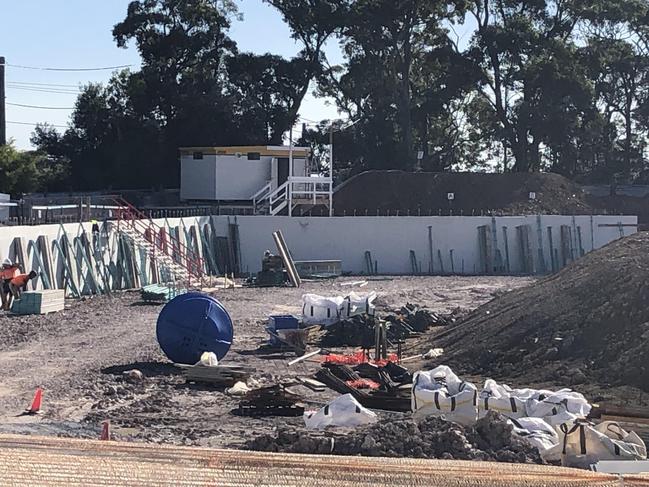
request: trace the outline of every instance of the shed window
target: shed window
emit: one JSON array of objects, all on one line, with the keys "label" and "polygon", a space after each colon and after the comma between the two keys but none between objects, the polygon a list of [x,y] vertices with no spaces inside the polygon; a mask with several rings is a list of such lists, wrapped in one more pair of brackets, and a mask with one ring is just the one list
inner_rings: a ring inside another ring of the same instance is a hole
[{"label": "shed window", "polygon": [[202,160],[203,158],[203,152],[194,152],[193,155],[193,159],[196,160]]},{"label": "shed window", "polygon": [[248,152],[247,155],[247,159],[250,160],[260,160],[260,153],[258,152]]}]

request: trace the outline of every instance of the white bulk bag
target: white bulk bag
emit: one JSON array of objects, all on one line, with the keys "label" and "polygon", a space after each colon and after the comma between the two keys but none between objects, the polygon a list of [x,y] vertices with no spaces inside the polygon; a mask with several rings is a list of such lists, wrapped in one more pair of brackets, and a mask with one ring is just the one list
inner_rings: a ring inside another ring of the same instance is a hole
[{"label": "white bulk bag", "polygon": [[378,421],[378,416],[373,412],[365,408],[350,394],[346,394],[337,398],[319,410],[315,411],[305,412],[304,417],[305,424],[308,429],[324,429],[329,426],[336,427],[353,427],[361,425],[373,423]]},{"label": "white bulk bag", "polygon": [[521,418],[527,416],[525,404],[525,399],[518,398],[515,392],[517,392],[506,385],[501,385],[491,379],[487,379],[479,396],[478,407],[478,415],[481,419],[490,411],[495,411],[504,415],[510,418]]},{"label": "white bulk bag", "polygon": [[560,460],[561,454],[559,436],[554,428],[544,420],[539,418],[524,418],[515,419],[511,418],[508,420],[513,427],[512,435],[523,439],[538,449],[541,456],[545,461],[556,461]]},{"label": "white bulk bag", "polygon": [[415,418],[420,418],[430,415],[439,416],[446,420],[453,421],[465,425],[471,424],[477,420],[477,389],[473,384],[460,380],[448,366],[439,366],[430,371],[419,371],[414,374],[411,399],[411,409]]},{"label": "white bulk bag", "polygon": [[338,322],[341,318],[341,312],[344,299],[342,296],[330,297],[325,297],[314,294],[306,294],[302,296],[303,305],[302,310],[302,323],[309,324],[330,325]]},{"label": "white bulk bag", "polygon": [[647,449],[641,438],[634,432],[629,433],[620,427],[618,423],[610,421],[603,422],[596,426],[583,421],[563,424],[559,427],[562,449],[562,462],[563,466],[587,468],[601,460],[645,460],[647,456]]},{"label": "white bulk bag", "polygon": [[527,399],[526,404],[527,416],[542,418],[547,422],[553,426],[558,426],[564,423],[586,418],[590,412],[591,406],[582,394],[573,391],[569,389],[563,389],[555,392],[540,390]]},{"label": "white bulk bag", "polygon": [[345,297],[342,305],[341,314],[343,318],[348,318],[353,316],[366,314],[369,315],[374,315],[375,309],[374,302],[377,296],[376,291],[365,295],[358,294],[352,291],[348,296]]}]

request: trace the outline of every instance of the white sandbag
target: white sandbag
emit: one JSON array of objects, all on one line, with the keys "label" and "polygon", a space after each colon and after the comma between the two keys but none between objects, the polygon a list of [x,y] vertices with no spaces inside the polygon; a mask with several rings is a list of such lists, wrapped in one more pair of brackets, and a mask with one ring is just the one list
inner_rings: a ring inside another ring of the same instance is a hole
[{"label": "white sandbag", "polygon": [[569,389],[563,389],[555,392],[542,390],[537,392],[527,399],[526,404],[527,416],[541,418],[553,426],[558,426],[562,424],[586,418],[590,412],[591,406],[582,394],[573,391]]},{"label": "white sandbag", "polygon": [[527,416],[525,404],[525,400],[517,396],[514,390],[506,385],[501,385],[491,379],[487,379],[479,396],[478,407],[478,415],[481,419],[490,411],[494,411],[505,415],[510,418],[521,418]]},{"label": "white sandbag", "polygon": [[562,389],[558,391],[540,390],[528,388],[520,389],[513,389],[506,385],[496,383],[493,379],[487,379],[480,394],[479,407],[479,417],[483,417],[490,410],[495,410],[511,418],[531,417],[542,418],[552,426],[558,426],[564,423],[586,418],[591,410],[591,406],[582,394],[573,391],[569,389]]},{"label": "white sandbag", "polygon": [[560,435],[560,442],[562,446],[562,462],[563,466],[587,468],[601,460],[645,460],[647,456],[647,449],[641,438],[634,432],[629,433],[620,427],[618,423],[610,421],[603,422],[596,426],[583,421],[563,424],[559,427]]},{"label": "white sandbag", "polygon": [[341,311],[341,315],[343,319],[358,315],[368,314],[369,315],[374,315],[375,309],[374,302],[377,296],[376,292],[372,292],[365,295],[358,294],[352,291],[344,300]]},{"label": "white sandbag", "polygon": [[302,323],[309,324],[330,325],[338,322],[341,318],[342,307],[344,300],[343,296],[325,297],[314,294],[306,294],[302,296],[303,305],[302,310]]},{"label": "white sandbag", "polygon": [[217,366],[218,364],[218,359],[216,355],[212,352],[203,352],[201,355],[200,360],[194,365],[213,366]]},{"label": "white sandbag", "polygon": [[311,429],[324,429],[327,427],[353,427],[361,425],[373,423],[378,421],[378,416],[373,412],[365,408],[350,394],[346,394],[337,398],[319,410],[315,411],[305,412],[304,417],[306,428]]},{"label": "white sandbag", "polygon": [[237,381],[233,386],[225,390],[226,394],[233,396],[242,396],[246,394],[251,390],[246,383],[241,381]]},{"label": "white sandbag", "polygon": [[538,450],[544,461],[559,461],[561,456],[560,440],[555,428],[542,419],[524,417],[516,419],[510,418],[509,421],[513,428],[512,435],[516,436],[528,442]]},{"label": "white sandbag", "polygon": [[420,418],[431,415],[438,416],[444,419],[466,425],[471,424],[477,420],[477,388],[472,384],[461,380],[457,377],[448,366],[439,366],[430,371],[419,371],[414,374],[411,398],[411,409],[415,418]]}]

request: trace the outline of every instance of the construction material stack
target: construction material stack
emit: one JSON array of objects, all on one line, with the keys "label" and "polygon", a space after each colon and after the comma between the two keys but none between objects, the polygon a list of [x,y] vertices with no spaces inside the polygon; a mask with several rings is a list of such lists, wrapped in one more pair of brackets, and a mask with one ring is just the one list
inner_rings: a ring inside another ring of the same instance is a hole
[{"label": "construction material stack", "polygon": [[64,310],[65,307],[64,290],[43,290],[41,291],[35,291],[23,292],[20,299],[16,299],[13,304],[11,311],[16,314],[24,315],[37,314],[45,314]]}]

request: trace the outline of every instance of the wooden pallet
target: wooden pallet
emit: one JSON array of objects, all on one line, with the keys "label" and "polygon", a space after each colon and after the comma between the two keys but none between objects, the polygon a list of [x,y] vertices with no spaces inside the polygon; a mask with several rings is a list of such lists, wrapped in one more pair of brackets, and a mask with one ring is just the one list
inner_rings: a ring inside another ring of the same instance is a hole
[{"label": "wooden pallet", "polygon": [[187,382],[199,382],[220,385],[231,385],[238,381],[244,381],[248,379],[255,370],[254,368],[234,365],[220,365],[214,366],[196,365],[174,364],[183,370],[183,374]]}]

